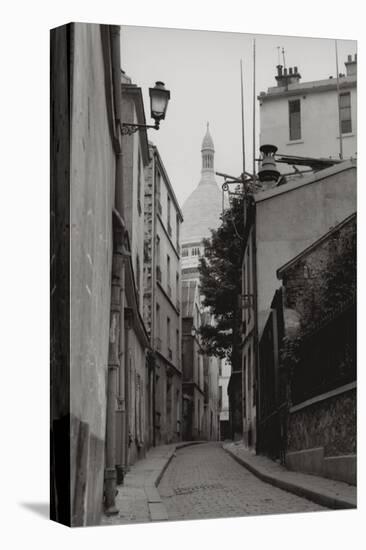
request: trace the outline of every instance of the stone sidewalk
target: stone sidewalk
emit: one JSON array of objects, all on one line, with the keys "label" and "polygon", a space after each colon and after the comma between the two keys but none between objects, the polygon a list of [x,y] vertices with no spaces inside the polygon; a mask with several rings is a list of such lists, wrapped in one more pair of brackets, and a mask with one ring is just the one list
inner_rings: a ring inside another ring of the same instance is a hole
[{"label": "stone sidewalk", "polygon": [[130,470],[125,476],[123,485],[118,486],[118,493],[116,499],[116,506],[120,513],[113,516],[107,516],[103,515],[101,525],[112,525],[138,523],[154,521],[164,521],[168,519],[167,513],[160,496],[157,487],[166,469],[170,462],[175,456],[176,450],[187,446],[202,443],[198,441],[159,446],[151,448],[147,453],[145,458],[138,461],[131,466]]},{"label": "stone sidewalk", "polygon": [[253,454],[245,448],[241,442],[230,442],[223,444],[223,449],[239,463],[262,480],[275,486],[297,495],[308,499],[323,506],[334,509],[349,509],[357,507],[357,487],[341,482],[317,476],[287,470],[286,468],[266,457]]}]

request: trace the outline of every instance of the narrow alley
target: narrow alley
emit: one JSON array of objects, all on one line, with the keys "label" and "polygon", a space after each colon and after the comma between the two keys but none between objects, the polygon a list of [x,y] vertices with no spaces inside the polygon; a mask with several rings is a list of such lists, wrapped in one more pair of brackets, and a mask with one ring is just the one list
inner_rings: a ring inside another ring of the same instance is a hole
[{"label": "narrow alley", "polygon": [[177,451],[164,474],[158,488],[163,502],[166,508],[169,520],[197,519],[253,515],[319,511],[325,508],[308,500],[301,498],[263,482],[231,458],[223,449],[220,443],[212,442],[186,447]]}]

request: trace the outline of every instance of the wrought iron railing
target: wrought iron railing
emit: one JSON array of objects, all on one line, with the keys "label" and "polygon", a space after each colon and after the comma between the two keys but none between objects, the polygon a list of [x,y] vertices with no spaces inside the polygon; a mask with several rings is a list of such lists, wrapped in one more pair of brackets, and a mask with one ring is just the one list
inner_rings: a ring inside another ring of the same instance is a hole
[{"label": "wrought iron railing", "polygon": [[300,344],[298,354],[299,360],[293,370],[291,378],[291,399],[293,404],[297,404],[317,395],[330,391],[342,385],[352,382],[356,379],[356,308],[354,303],[351,307],[311,334],[303,338]]}]

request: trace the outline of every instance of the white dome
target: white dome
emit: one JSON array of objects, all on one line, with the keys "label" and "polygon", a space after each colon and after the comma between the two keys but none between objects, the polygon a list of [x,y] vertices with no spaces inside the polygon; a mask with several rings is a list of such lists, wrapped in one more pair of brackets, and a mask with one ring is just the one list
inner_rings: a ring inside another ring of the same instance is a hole
[{"label": "white dome", "polygon": [[201,181],[185,202],[182,209],[184,221],[182,225],[182,244],[193,242],[199,243],[203,239],[211,236],[210,229],[217,229],[221,222],[220,218],[222,211],[222,192],[214,179],[210,181],[206,179]]}]

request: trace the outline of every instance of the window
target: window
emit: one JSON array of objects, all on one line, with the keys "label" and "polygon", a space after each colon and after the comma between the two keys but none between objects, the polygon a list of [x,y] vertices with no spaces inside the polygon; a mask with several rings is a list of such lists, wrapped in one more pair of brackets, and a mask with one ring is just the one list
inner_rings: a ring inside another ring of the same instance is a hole
[{"label": "window", "polygon": [[170,331],[171,333],[170,326],[171,326],[170,322],[170,318],[168,316],[167,319],[167,345],[170,350],[171,344],[171,338]]},{"label": "window", "polygon": [[339,99],[340,116],[341,126],[341,130],[342,134],[347,133],[351,133],[352,131],[351,111],[351,107],[350,92],[340,94]]},{"label": "window", "polygon": [[139,255],[137,253],[136,260],[136,280],[137,298],[139,304],[140,302],[140,280],[141,272]]},{"label": "window", "polygon": [[160,312],[160,308],[159,304],[156,304],[156,332],[155,330],[156,338],[156,347],[157,351],[161,351],[161,340],[160,336],[161,332],[161,323]]},{"label": "window", "polygon": [[293,100],[289,102],[289,140],[296,140],[301,139],[301,121],[300,104],[300,100]]},{"label": "window", "polygon": [[179,254],[180,242],[180,222],[178,214],[176,214],[176,246]]},{"label": "window", "polygon": [[138,154],[138,175],[137,198],[137,206],[139,214],[140,216],[142,211],[141,204],[141,154],[139,149]]},{"label": "window", "polygon": [[169,297],[171,297],[171,264],[170,257],[171,256],[167,255],[167,288]]},{"label": "window", "polygon": [[200,256],[200,251],[199,247],[195,247],[193,248],[192,249],[192,253],[191,251],[192,256]]},{"label": "window", "polygon": [[156,264],[159,265],[160,265],[160,238],[157,234],[156,239]]},{"label": "window", "polygon": [[172,235],[171,220],[171,199],[169,195],[168,194],[167,207],[168,210],[167,219],[168,233],[170,237]]},{"label": "window", "polygon": [[176,333],[176,353],[177,365],[179,369],[180,367],[180,362],[179,345],[179,331],[177,328]]},{"label": "window", "polygon": [[187,257],[189,254],[189,249],[187,248],[183,248],[182,251],[182,257]]},{"label": "window", "polygon": [[155,174],[155,186],[156,194],[157,208],[158,212],[161,216],[162,212],[161,197],[161,177],[160,172],[159,172],[156,167]]}]

